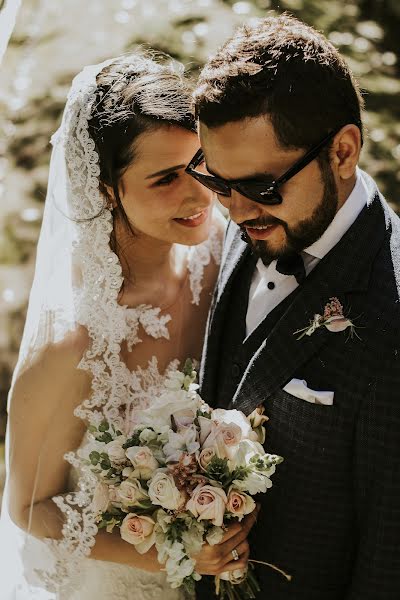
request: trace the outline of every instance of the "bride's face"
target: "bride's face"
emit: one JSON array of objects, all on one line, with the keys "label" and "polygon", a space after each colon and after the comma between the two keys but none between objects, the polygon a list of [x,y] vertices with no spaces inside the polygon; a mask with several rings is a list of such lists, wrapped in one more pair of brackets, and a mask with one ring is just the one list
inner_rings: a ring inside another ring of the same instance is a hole
[{"label": "bride's face", "polygon": [[123,207],[135,233],[164,242],[194,245],[203,242],[208,236],[210,228],[213,194],[185,172],[185,168],[199,147],[198,135],[180,127],[165,125],[140,135],[135,145],[135,159],[125,172],[120,181],[120,196]]}]

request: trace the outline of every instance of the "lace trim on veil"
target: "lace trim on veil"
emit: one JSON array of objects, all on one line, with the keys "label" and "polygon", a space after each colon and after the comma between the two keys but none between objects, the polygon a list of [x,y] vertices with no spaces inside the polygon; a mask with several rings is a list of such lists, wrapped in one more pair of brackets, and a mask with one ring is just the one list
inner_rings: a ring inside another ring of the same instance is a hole
[{"label": "lace trim on veil", "polygon": [[[112,229],[112,215],[104,206],[104,201],[99,191],[99,173],[98,156],[88,130],[88,122],[94,100],[95,76],[88,78],[86,69],[74,81],[60,130],[53,138],[54,150],[64,151],[70,186],[69,195],[71,216],[75,227],[72,260],[80,268],[82,286],[74,290],[74,305],[77,311],[76,321],[87,329],[91,343],[77,367],[92,374],[92,392],[75,411],[75,415],[96,427],[105,419],[122,431],[124,425],[121,407],[129,405],[133,407],[160,386],[163,378],[158,371],[157,362],[151,361],[148,369],[130,372],[120,357],[122,342],[126,340],[129,350],[140,341],[139,327],[154,338],[169,338],[167,324],[172,317],[160,314],[161,308],[142,305],[130,310],[118,304],[118,294],[123,282],[121,267],[118,258],[108,246]],[[51,567],[33,569],[50,593],[67,593],[78,586],[82,563],[82,558],[90,554],[98,531],[96,516],[91,507],[93,490],[96,484],[96,478],[82,458],[94,440],[88,434],[87,449],[66,453],[65,458],[78,474],[76,491],[52,499],[65,516],[61,540],[45,540],[55,559]],[[210,263],[211,255],[219,265],[222,243],[214,226],[208,241],[189,250],[188,265],[193,304],[199,304],[205,267]],[[173,361],[168,369],[178,368]]]}]

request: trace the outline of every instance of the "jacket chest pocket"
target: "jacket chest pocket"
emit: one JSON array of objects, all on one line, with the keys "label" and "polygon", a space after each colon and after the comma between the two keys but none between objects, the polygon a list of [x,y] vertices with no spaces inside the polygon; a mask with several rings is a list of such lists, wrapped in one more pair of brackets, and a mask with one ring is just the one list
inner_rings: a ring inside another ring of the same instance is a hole
[{"label": "jacket chest pocket", "polygon": [[338,404],[336,397],[333,405],[314,404],[298,398],[282,390],[278,390],[265,404],[265,412],[268,416],[266,446],[269,452],[275,452],[279,454],[294,456],[300,461],[303,459],[312,460],[317,456],[324,455],[328,462],[334,462],[351,452],[354,416]]}]

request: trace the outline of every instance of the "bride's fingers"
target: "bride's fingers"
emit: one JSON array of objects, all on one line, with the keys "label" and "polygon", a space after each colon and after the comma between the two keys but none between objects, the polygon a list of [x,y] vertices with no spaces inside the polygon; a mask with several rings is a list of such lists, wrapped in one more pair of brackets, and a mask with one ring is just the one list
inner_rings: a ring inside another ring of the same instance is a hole
[{"label": "bride's fingers", "polygon": [[[238,556],[241,558],[247,553],[249,552],[249,545],[247,539],[241,542],[236,546],[235,546],[230,550],[228,554],[225,555],[224,558],[223,562],[226,564],[231,562],[234,557],[235,552],[233,551],[236,551]],[[238,562],[237,560],[234,562]]]},{"label": "bride's fingers", "polygon": [[229,562],[219,569],[219,573],[217,574],[220,574],[224,572],[229,572],[237,570],[246,570],[248,566],[249,554],[249,550],[248,550],[237,561],[233,560]]}]

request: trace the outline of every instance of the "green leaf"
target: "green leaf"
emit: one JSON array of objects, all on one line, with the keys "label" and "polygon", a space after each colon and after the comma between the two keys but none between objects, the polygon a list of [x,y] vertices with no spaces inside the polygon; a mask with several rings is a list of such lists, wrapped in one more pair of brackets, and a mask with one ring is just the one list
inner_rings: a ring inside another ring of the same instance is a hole
[{"label": "green leaf", "polygon": [[89,454],[89,458],[92,465],[96,466],[100,460],[100,455],[97,451],[93,451]]},{"label": "green leaf", "polygon": [[143,430],[139,430],[134,433],[132,437],[128,439],[126,443],[121,446],[125,449],[135,446],[140,446],[141,444],[140,439],[140,435]]},{"label": "green leaf", "polygon": [[109,430],[109,425],[107,421],[103,421],[100,425],[98,429],[101,432],[105,432]]},{"label": "green leaf", "polygon": [[108,432],[106,432],[101,435],[101,436],[97,438],[99,442],[100,441],[106,443],[113,441],[113,439],[110,433]]}]

